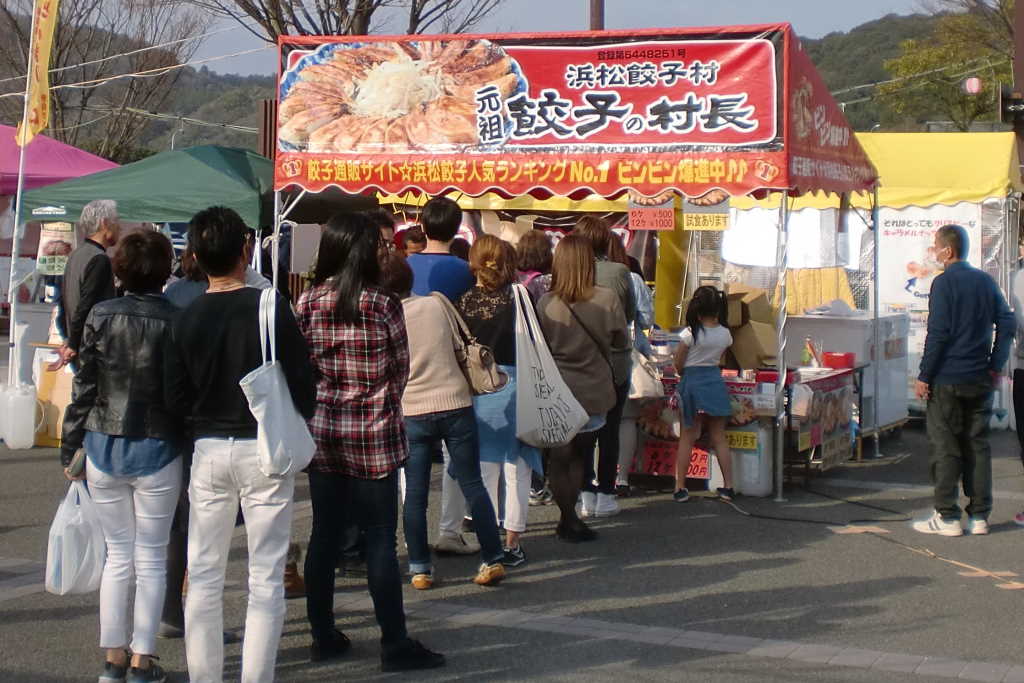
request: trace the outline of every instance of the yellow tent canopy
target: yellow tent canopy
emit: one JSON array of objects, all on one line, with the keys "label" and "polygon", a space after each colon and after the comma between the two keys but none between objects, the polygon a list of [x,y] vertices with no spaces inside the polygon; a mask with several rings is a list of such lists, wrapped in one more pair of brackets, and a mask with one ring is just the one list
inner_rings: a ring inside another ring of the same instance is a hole
[{"label": "yellow tent canopy", "polygon": [[[980,202],[990,198],[1004,197],[1012,191],[1024,191],[1019,165],[1015,135],[1011,132],[1001,133],[857,133],[858,140],[879,172],[879,205],[897,210],[911,206],[953,205],[962,202]],[[838,208],[839,202],[835,195],[817,194],[796,198],[792,208],[798,210],[805,208]],[[743,196],[732,200],[732,206],[739,208],[779,206],[778,196],[761,202]],[[871,196],[862,194],[851,197],[853,207],[870,208]]]}]

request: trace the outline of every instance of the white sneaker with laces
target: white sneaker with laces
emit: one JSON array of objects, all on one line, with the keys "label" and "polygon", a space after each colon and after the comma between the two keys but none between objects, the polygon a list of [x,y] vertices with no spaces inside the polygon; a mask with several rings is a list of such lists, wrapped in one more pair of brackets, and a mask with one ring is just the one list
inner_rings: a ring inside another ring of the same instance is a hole
[{"label": "white sneaker with laces", "polygon": [[469,542],[461,535],[451,535],[446,533],[442,533],[436,542],[434,548],[435,551],[441,554],[470,555],[480,552],[480,544]]},{"label": "white sneaker with laces", "polygon": [[927,534],[936,534],[949,537],[963,536],[963,528],[958,520],[948,521],[944,520],[936,510],[931,516],[923,520],[917,521],[912,524],[912,528],[916,531]]},{"label": "white sneaker with laces", "polygon": [[583,491],[580,495],[580,504],[579,517],[586,518],[595,516],[595,513],[597,505],[597,493]]},{"label": "white sneaker with laces", "polygon": [[620,508],[615,495],[611,494],[598,493],[596,496],[596,504],[594,510],[593,516],[598,518],[614,516],[620,512]]},{"label": "white sneaker with laces", "polygon": [[967,532],[971,535],[985,535],[989,534],[989,525],[985,519],[977,518],[973,518],[969,520]]}]

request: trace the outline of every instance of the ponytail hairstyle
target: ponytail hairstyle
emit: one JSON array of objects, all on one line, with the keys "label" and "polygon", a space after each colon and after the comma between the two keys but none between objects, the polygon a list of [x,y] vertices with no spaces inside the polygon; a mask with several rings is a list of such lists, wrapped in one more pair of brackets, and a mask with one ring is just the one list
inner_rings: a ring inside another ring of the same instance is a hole
[{"label": "ponytail hairstyle", "polygon": [[727,308],[725,294],[721,291],[712,286],[701,286],[694,293],[687,308],[685,318],[687,325],[690,329],[696,345],[698,335],[704,329],[701,318],[713,317],[718,319],[720,323],[724,323]]},{"label": "ponytail hairstyle", "polygon": [[344,323],[353,324],[359,322],[361,316],[359,304],[363,290],[370,286],[379,285],[381,273],[378,251],[381,240],[379,227],[364,214],[343,212],[333,215],[324,227],[319,246],[313,281],[314,286],[330,281],[337,297],[336,316]]}]

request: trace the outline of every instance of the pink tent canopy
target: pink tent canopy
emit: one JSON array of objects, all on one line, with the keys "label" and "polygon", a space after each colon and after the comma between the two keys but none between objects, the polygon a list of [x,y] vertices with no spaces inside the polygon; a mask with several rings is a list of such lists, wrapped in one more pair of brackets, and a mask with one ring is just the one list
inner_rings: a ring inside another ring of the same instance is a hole
[{"label": "pink tent canopy", "polygon": [[[116,164],[84,151],[39,134],[29,144],[26,151],[25,168],[25,190],[41,187],[77,177],[114,168]],[[12,195],[16,193],[20,150],[15,141],[15,127],[0,124],[0,195]]]}]

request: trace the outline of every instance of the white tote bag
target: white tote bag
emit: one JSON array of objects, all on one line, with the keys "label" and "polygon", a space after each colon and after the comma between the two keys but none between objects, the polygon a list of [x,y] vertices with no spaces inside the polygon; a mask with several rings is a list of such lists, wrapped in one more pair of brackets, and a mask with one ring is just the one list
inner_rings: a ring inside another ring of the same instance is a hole
[{"label": "white tote bag", "polygon": [[634,347],[631,352],[632,369],[630,390],[628,395],[628,399],[643,399],[664,397],[665,391],[661,378],[661,373],[651,360],[646,357]]},{"label": "white tote bag", "polygon": [[250,410],[258,423],[257,440],[260,470],[268,477],[280,477],[303,470],[310,462],[315,452],[315,444],[304,419],[295,407],[284,373],[276,358],[276,289],[270,288],[262,290],[259,307],[259,326],[263,363],[240,380],[239,384],[248,402]]},{"label": "white tote bag", "polygon": [[45,591],[59,595],[88,593],[97,590],[100,586],[106,555],[105,540],[94,503],[83,480],[72,481],[65,499],[60,504],[49,532],[45,580]]},{"label": "white tote bag", "polygon": [[526,289],[520,285],[512,285],[516,306],[516,358],[517,370],[516,385],[516,435],[519,440],[538,448],[552,448],[567,445],[590,418],[562,378],[547,345]]}]

